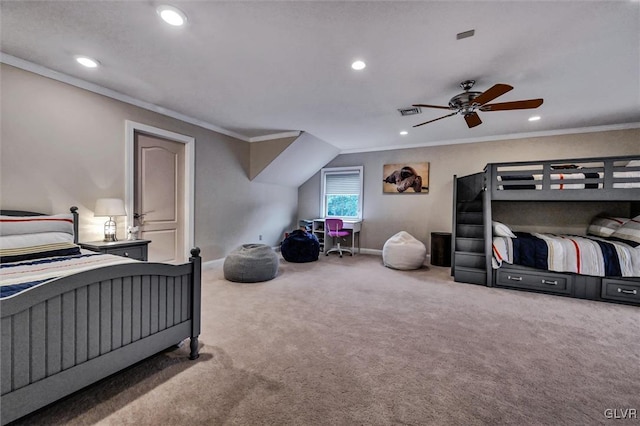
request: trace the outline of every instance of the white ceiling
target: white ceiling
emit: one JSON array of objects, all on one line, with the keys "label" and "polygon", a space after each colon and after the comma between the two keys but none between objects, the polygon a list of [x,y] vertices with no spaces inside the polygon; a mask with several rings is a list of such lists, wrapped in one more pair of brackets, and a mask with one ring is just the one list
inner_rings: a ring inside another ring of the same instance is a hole
[{"label": "white ceiling", "polygon": [[[155,13],[156,1],[2,1],[1,6],[0,48],[5,55],[74,77],[236,134],[248,140],[291,131],[304,131],[347,152],[502,138],[526,134],[544,134],[588,127],[637,127],[640,119],[640,2],[632,0],[581,1],[370,1],[366,2],[290,1],[169,1],[188,15],[188,25],[179,29],[164,24]],[[545,103],[534,112],[543,118],[537,122],[529,122],[530,110],[479,113],[484,123],[470,130],[459,115],[416,128],[411,126],[447,114],[444,110],[424,109],[421,115],[401,117],[397,110],[418,103],[446,105],[451,97],[460,92],[459,83],[467,79],[477,79],[475,90],[484,91],[497,82],[511,84],[515,88],[495,101],[499,102],[542,97]],[[77,53],[97,58],[102,66],[90,71],[73,62]],[[349,67],[354,59],[366,60],[367,68],[359,73]],[[456,41],[456,33],[475,29],[473,37]],[[399,136],[399,130],[409,130],[408,136]]]}]

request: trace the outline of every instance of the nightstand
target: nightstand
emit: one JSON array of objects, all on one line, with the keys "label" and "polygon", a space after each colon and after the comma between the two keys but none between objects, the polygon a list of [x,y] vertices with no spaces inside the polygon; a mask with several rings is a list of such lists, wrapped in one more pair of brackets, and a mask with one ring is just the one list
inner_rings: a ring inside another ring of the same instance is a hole
[{"label": "nightstand", "polygon": [[103,241],[81,242],[79,244],[82,248],[96,252],[121,256],[143,261],[147,261],[148,257],[148,244],[152,241],[148,240],[126,240],[122,241],[108,242]]}]

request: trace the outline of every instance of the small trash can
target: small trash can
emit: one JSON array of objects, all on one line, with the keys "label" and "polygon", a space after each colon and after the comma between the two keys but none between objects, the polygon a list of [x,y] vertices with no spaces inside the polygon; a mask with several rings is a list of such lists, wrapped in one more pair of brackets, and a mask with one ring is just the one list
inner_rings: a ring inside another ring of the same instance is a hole
[{"label": "small trash can", "polygon": [[451,233],[441,232],[431,232],[431,264],[435,266],[440,266],[451,267]]}]

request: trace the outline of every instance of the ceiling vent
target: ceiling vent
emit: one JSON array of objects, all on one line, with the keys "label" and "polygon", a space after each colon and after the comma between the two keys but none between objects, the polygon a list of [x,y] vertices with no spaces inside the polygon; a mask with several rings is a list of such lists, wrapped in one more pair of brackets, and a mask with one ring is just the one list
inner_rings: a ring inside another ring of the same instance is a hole
[{"label": "ceiling vent", "polygon": [[456,36],[457,40],[460,40],[466,38],[468,38],[474,36],[476,30],[472,29],[470,30],[456,34],[458,35]]},{"label": "ceiling vent", "polygon": [[421,109],[418,107],[408,107],[410,108],[406,108],[398,109],[399,113],[400,111],[401,116],[406,116],[419,114],[421,113]]}]

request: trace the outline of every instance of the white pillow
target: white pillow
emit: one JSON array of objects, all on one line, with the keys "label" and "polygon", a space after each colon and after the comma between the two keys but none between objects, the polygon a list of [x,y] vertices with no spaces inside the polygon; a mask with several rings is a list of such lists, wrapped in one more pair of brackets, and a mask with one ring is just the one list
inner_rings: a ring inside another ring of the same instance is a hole
[{"label": "white pillow", "polygon": [[628,221],[611,234],[611,238],[613,239],[622,241],[634,247],[640,246],[640,215]]},{"label": "white pillow", "polygon": [[492,223],[493,235],[496,236],[512,238],[517,238],[516,236],[511,230],[508,226],[500,222],[494,221],[492,221]]},{"label": "white pillow", "polygon": [[28,234],[16,235],[10,235],[0,236],[0,248],[5,250],[53,244],[62,243],[74,243],[73,235],[63,232],[47,232],[43,233]]},{"label": "white pillow", "polygon": [[626,218],[606,216],[595,216],[592,220],[587,229],[587,234],[590,235],[606,238],[610,236],[617,230],[625,223],[630,219]]},{"label": "white pillow", "polygon": [[59,256],[67,256],[80,254],[80,250],[79,246],[73,243],[73,236],[65,232],[48,232],[44,233],[17,235],[8,235],[0,236],[0,263],[5,263],[39,259],[48,257]]},{"label": "white pillow", "polygon": [[67,213],[66,214],[31,216],[0,216],[0,235],[4,236],[54,232],[65,232],[72,235],[74,234],[73,214]]}]

